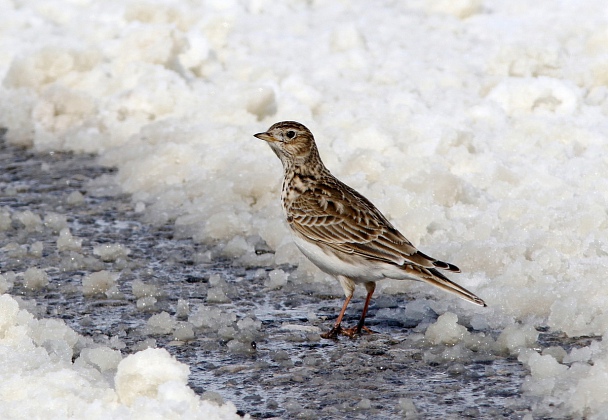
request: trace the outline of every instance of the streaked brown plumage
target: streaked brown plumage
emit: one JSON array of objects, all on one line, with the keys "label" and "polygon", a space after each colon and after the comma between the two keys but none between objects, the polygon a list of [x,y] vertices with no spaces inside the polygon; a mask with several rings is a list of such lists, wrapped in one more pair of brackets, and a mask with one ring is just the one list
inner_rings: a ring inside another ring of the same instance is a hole
[{"label": "streaked brown plumage", "polygon": [[[361,332],[370,300],[375,288],[375,282],[384,278],[422,280],[454,294],[477,305],[486,306],[483,300],[445,277],[438,269],[454,272],[461,272],[456,266],[430,257],[416,249],[380,212],[369,200],[333,176],[321,161],[312,133],[302,124],[290,120],[274,124],[265,132],[254,136],[267,142],[283,164],[284,176],[281,198],[284,214],[293,234],[295,243],[306,256],[322,270],[337,277],[345,292],[346,300],[332,330],[322,335],[326,338],[334,338],[340,333],[352,336]],[[339,325],[357,284],[364,284],[368,292],[362,315],[357,326],[344,331]]]}]

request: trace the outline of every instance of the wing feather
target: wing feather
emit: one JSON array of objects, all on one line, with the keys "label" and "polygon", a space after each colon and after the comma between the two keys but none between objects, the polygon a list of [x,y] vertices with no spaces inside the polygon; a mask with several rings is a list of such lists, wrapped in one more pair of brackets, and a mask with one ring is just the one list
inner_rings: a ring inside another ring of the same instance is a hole
[{"label": "wing feather", "polygon": [[371,260],[377,260],[398,265],[414,264],[429,268],[435,267],[452,271],[459,271],[456,266],[436,260],[420,252],[398,231],[390,223],[371,202],[353,189],[333,177],[323,179],[323,182],[314,183],[314,189],[306,189],[294,200],[289,203],[290,226],[301,235],[313,241],[321,241],[335,250],[349,254],[356,254]]}]

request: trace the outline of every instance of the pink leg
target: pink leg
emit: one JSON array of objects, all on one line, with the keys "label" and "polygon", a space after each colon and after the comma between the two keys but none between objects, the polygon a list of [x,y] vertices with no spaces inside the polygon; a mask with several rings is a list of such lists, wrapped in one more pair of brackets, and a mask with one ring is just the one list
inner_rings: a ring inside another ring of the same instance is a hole
[{"label": "pink leg", "polygon": [[336,338],[338,334],[342,331],[341,325],[342,319],[344,315],[348,305],[353,295],[346,297],[346,298],[340,313],[332,329],[328,332],[321,334],[321,338]]},{"label": "pink leg", "polygon": [[365,284],[368,293],[367,294],[366,299],[362,313],[359,321],[356,327],[352,327],[343,331],[343,334],[347,335],[351,337],[361,334],[362,329],[366,330],[367,332],[371,333],[372,331],[366,327],[364,327],[364,323],[365,319],[369,306],[372,296],[375,290],[375,282],[369,282]]},{"label": "pink leg", "polygon": [[366,283],[366,288],[368,292],[362,313],[361,317],[357,326],[357,333],[360,334],[362,329],[364,328],[364,322],[369,306],[372,296],[375,290],[375,283],[371,282],[370,283]]}]

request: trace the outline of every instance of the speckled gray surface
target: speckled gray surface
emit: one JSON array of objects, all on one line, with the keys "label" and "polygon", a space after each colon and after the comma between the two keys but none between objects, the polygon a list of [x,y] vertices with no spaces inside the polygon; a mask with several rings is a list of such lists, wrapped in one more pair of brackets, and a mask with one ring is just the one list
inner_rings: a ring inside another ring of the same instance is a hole
[{"label": "speckled gray surface", "polygon": [[[193,341],[175,341],[172,333],[152,335],[157,345],[165,348],[191,368],[190,386],[208,399],[218,396],[234,402],[239,410],[256,418],[393,418],[400,416],[415,418],[412,402],[420,418],[522,418],[535,401],[521,395],[520,388],[527,371],[515,358],[485,353],[473,354],[465,361],[428,361],[435,350],[418,337],[437,316],[430,307],[418,303],[421,309],[414,318],[402,309],[411,304],[406,295],[376,297],[371,307],[368,324],[376,333],[355,339],[321,340],[317,330],[329,328],[341,305],[341,290],[337,287],[288,282],[281,290],[264,290],[264,284],[271,267],[235,267],[187,239],[174,238],[171,226],[156,228],[143,223],[127,196],[115,192],[110,184],[94,180],[113,171],[97,165],[92,157],[53,153],[37,154],[0,143],[0,206],[14,213],[29,210],[43,218],[49,211],[65,215],[73,235],[83,239],[82,252],[59,252],[56,247],[57,233],[43,225],[39,230],[28,231],[14,221],[11,228],[0,233],[0,272],[20,272],[32,266],[46,270],[51,283],[43,290],[28,292],[18,280],[10,292],[38,316],[63,318],[75,331],[127,353],[140,349],[150,335],[145,326],[149,316],[165,311],[174,316],[178,299],[188,300],[191,311],[201,304],[218,312],[232,330],[220,330],[217,324],[195,328]],[[121,273],[117,285],[124,298],[83,297],[81,286],[83,276],[102,269]],[[135,279],[158,287],[157,303],[149,310],[139,310],[130,285]],[[91,248],[104,243],[119,243],[132,250],[127,258],[105,263],[94,256]],[[210,278],[214,275],[230,301],[225,303],[207,303]],[[363,302],[358,298],[347,312],[346,325],[354,323]],[[42,258],[28,254],[26,247],[39,240],[45,245]],[[74,205],[67,204],[67,196],[75,190],[84,194],[84,202]],[[259,328],[247,328],[236,322],[246,319],[262,322]],[[540,334],[543,340],[561,342],[558,336]]]}]

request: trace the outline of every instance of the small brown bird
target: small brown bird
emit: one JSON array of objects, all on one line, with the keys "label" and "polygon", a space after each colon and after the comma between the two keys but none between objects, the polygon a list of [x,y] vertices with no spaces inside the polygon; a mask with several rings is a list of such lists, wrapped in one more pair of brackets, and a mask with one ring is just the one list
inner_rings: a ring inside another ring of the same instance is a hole
[{"label": "small brown bird", "polygon": [[[253,135],[267,142],[283,164],[284,174],[281,197],[282,207],[296,245],[318,268],[338,278],[346,296],[342,309],[333,327],[329,332],[322,334],[322,338],[334,338],[341,333],[352,337],[365,329],[364,322],[376,281],[388,278],[395,279],[421,280],[443,289],[480,306],[486,306],[485,302],[472,293],[445,277],[438,269],[454,272],[461,272],[456,266],[430,257],[419,251],[401,234],[371,202],[356,191],[334,177],[321,161],[312,133],[302,124],[290,120],[273,124],[267,131]],[[361,317],[357,325],[347,329],[341,329],[341,321],[354,292],[356,284],[363,284],[368,292]]]}]

